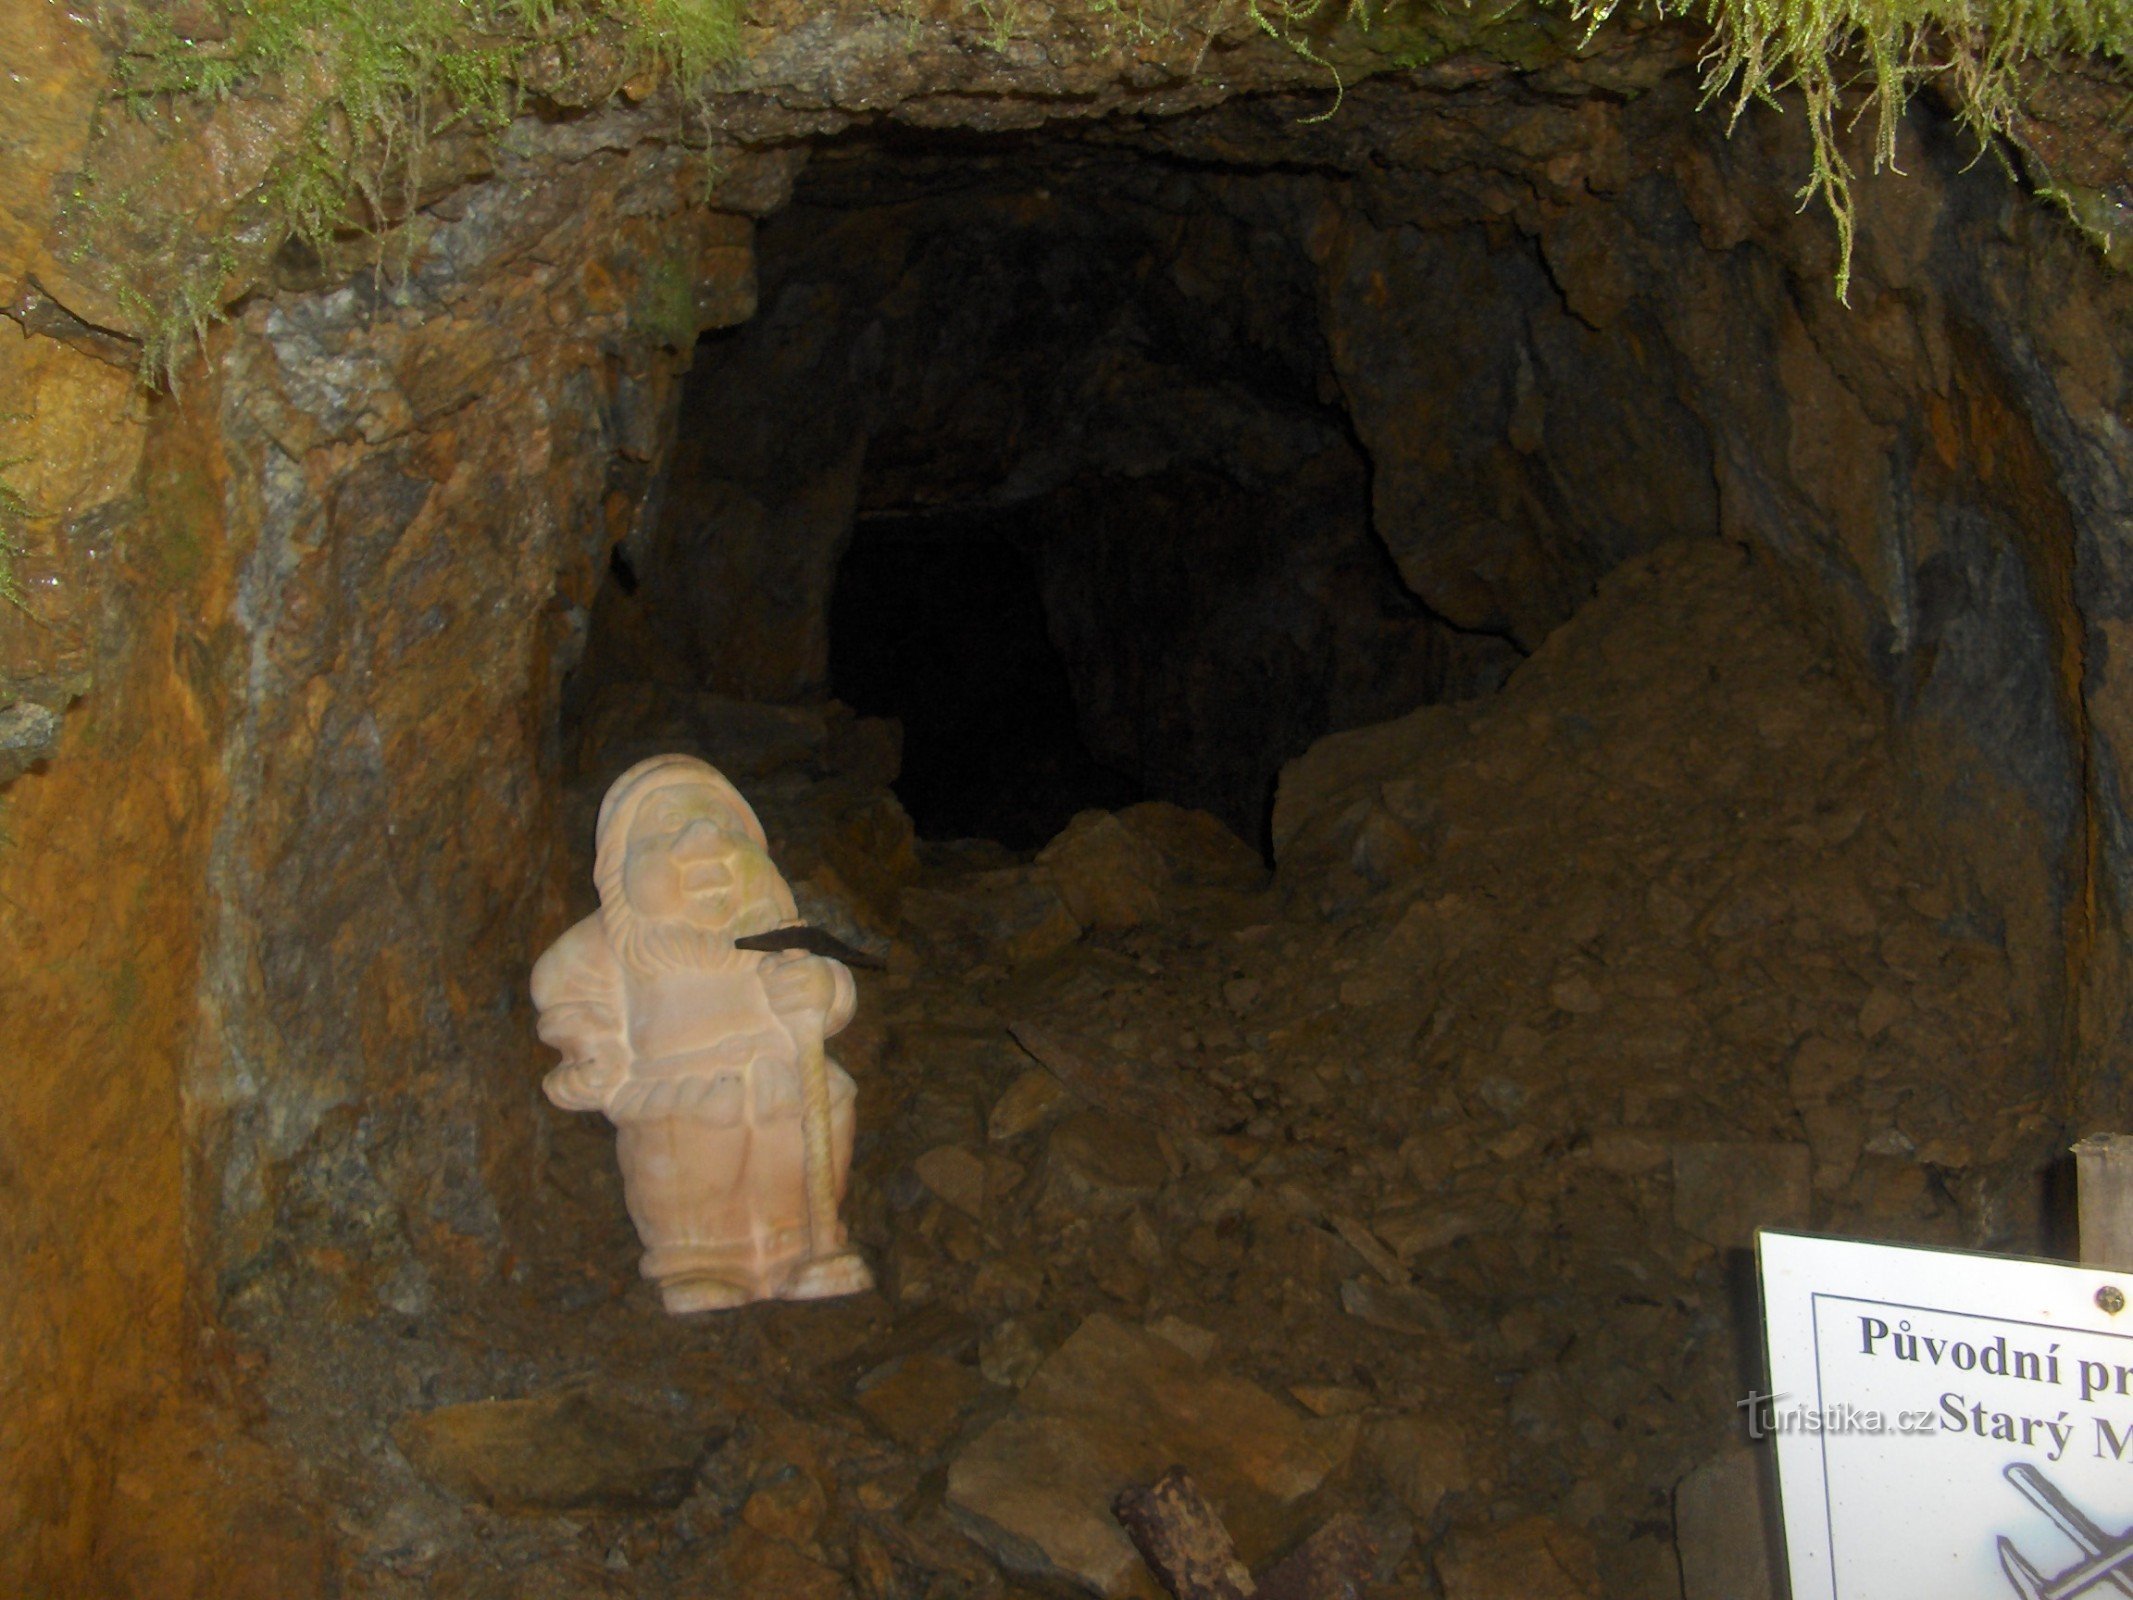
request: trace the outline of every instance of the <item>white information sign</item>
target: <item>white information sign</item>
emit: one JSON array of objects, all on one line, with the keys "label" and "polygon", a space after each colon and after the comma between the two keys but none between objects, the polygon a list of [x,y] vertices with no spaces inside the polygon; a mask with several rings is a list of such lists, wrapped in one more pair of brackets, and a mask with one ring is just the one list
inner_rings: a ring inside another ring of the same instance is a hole
[{"label": "white information sign", "polygon": [[1775,1443],[1783,1524],[1793,1600],[2067,1600],[2133,1597],[2133,1275],[2008,1257],[1863,1243],[1764,1231],[1759,1244],[1771,1394],[1757,1399],[1751,1424]]}]

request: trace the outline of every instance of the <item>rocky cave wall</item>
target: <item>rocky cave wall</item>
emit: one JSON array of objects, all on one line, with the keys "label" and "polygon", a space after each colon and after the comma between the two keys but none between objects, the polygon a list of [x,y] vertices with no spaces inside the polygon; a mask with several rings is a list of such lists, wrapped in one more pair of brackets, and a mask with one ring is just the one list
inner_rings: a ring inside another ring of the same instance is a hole
[{"label": "rocky cave wall", "polygon": [[[608,543],[628,527],[681,362],[661,342],[752,311],[751,211],[777,205],[791,161],[776,154],[733,164],[727,211],[704,208],[700,158],[593,121],[559,129],[528,123],[480,190],[441,203],[426,254],[408,273],[258,299],[212,339],[176,394],[149,400],[123,356],[9,329],[5,394],[33,417],[28,606],[6,620],[11,684],[59,682],[54,704],[85,693],[53,753],[8,787],[0,900],[28,957],[1,1001],[8,1031],[45,1065],[8,1076],[7,1225],[24,1292],[8,1297],[10,1371],[41,1397],[0,1451],[6,1525],[22,1530],[0,1573],[16,1591],[192,1593],[240,1580],[306,1593],[320,1531],[281,1511],[279,1472],[232,1429],[244,1383],[214,1333],[265,1273],[299,1264],[321,1299],[420,1306],[432,1272],[494,1276],[525,1237],[538,1069],[523,981],[528,949],[562,922],[553,777],[557,698]],[[684,284],[680,307],[654,300],[663,274]]]},{"label": "rocky cave wall", "polygon": [[762,238],[763,315],[704,344],[688,382],[659,513],[624,550],[636,584],[608,586],[596,608],[586,680],[688,674],[700,687],[746,699],[803,700],[828,691],[830,600],[857,519],[988,516],[1030,553],[1093,752],[1144,792],[1218,812],[1246,839],[1260,838],[1276,769],[1318,735],[1497,681],[1516,651],[1501,637],[1444,626],[1403,589],[1370,528],[1368,463],[1349,431],[1317,325],[1314,275],[1273,195],[1229,202],[1220,181],[1169,163],[1044,138],[852,147],[818,159]]},{"label": "rocky cave wall", "polygon": [[[959,395],[840,383],[764,479],[697,457],[713,434],[692,422],[671,471],[740,483],[778,534],[652,551],[694,335],[754,314],[753,218],[778,210],[811,134],[859,111],[731,111],[762,148],[729,150],[706,205],[702,159],[659,100],[517,124],[492,161],[423,212],[406,271],[319,285],[294,266],[210,335],[173,396],[140,393],[125,346],[50,310],[52,192],[80,152],[105,65],[81,35],[11,8],[7,28],[40,87],[0,200],[12,322],[0,331],[0,397],[26,468],[28,609],[0,608],[9,740],[37,763],[3,791],[0,917],[18,957],[0,1011],[16,1060],[0,1091],[9,1390],[39,1397],[0,1447],[10,1587],[187,1588],[272,1518],[274,1470],[235,1435],[247,1391],[242,1345],[217,1333],[268,1292],[320,1317],[421,1304],[441,1280],[542,1270],[531,1153],[544,1135],[523,976],[561,920],[558,710],[614,543],[684,567],[699,601],[781,619],[775,647],[720,650],[707,671],[776,663],[730,688],[773,699],[820,686],[819,602],[864,491],[891,505],[969,494],[969,478],[877,419],[947,420]],[[1244,425],[1277,415],[1272,458],[1324,459],[1351,501],[1367,460],[1371,525],[1439,640],[1395,686],[1447,687],[1446,639],[1539,641],[1608,567],[1665,535],[1702,532],[1766,548],[1908,717],[1908,764],[1974,849],[1969,868],[2034,1001],[2031,1048],[2084,1118],[2118,1108],[2133,670],[2127,665],[2128,292],[2063,225],[1921,111],[1905,129],[1906,176],[1868,182],[1851,307],[1833,302],[1830,230],[1791,202],[1805,160],[1796,119],[1753,112],[1730,141],[1695,106],[1682,40],[1664,36],[1527,75],[1486,58],[1352,89],[1338,117],[1304,125],[1314,97],[1096,127],[1047,187],[1144,172],[1105,201],[1163,285],[1253,375]],[[799,385],[822,363],[917,373],[878,314],[929,201],[907,197],[896,214],[848,210],[776,267],[782,298],[741,342]],[[975,440],[975,478],[1065,484],[1051,430],[1096,463],[1162,436],[1165,419],[1084,403],[1078,433],[1040,414],[1016,448]],[[998,228],[1042,248],[1068,206],[1035,199],[1026,174],[983,195]],[[838,303],[810,314],[807,250],[859,230]],[[778,370],[691,402],[769,429]],[[1098,338],[1074,395],[1101,401],[1136,349]],[[1316,328],[1252,323],[1305,297]],[[721,567],[736,549],[768,546],[789,566]],[[281,1579],[321,1556],[291,1531]],[[1269,454],[1218,464],[1246,488]],[[925,119],[993,121],[980,100]]]},{"label": "rocky cave wall", "polygon": [[[765,230],[765,315],[706,344],[687,390],[672,471],[626,554],[635,585],[603,589],[584,680],[673,675],[739,698],[806,700],[825,691],[829,596],[856,517],[987,507],[1043,552],[1047,617],[1067,656],[1090,748],[1149,792],[1213,809],[1258,838],[1272,770],[1323,731],[1484,688],[1567,616],[1600,573],[1667,538],[1713,533],[1782,550],[1906,707],[1955,726],[2036,813],[2032,851],[2063,884],[2086,875],[2076,738],[2078,646],[2041,619],[2065,599],[2074,561],[2072,518],[2029,413],[2048,379],[2005,275],[1981,274],[1952,240],[1989,228],[2009,189],[1951,181],[1953,133],[1920,119],[1940,174],[1890,199],[1870,224],[1856,312],[1813,289],[1834,270],[1833,240],[1786,228],[1789,261],[1743,245],[1771,228],[1786,151],[1775,127],[1711,148],[1662,150],[1673,123],[1498,108],[1555,174],[1533,195],[1505,152],[1449,154],[1469,134],[1449,120],[1407,129],[1411,158],[1382,175],[1362,149],[1412,110],[1375,84],[1357,92],[1357,129],[1300,127],[1276,110],[1058,138],[842,148],[818,159],[796,206]],[[2013,416],[2011,449],[1970,450],[1968,432]],[[2111,468],[2081,493],[2121,493]],[[2060,440],[2069,466],[2096,445]],[[1406,592],[1382,585],[1386,551]]]}]

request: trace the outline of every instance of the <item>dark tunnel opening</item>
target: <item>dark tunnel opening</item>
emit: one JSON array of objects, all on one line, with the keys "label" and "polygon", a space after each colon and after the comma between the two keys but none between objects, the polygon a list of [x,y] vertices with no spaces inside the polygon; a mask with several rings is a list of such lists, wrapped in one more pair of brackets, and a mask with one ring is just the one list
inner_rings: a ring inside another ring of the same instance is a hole
[{"label": "dark tunnel opening", "polygon": [[[2062,1036],[2078,1002],[2059,824],[2093,797],[2051,709],[2056,658],[2021,543],[2065,511],[2013,385],[1957,337],[1968,308],[1887,294],[1825,318],[1764,242],[1710,234],[1646,146],[1554,217],[1513,217],[1537,170],[1524,114],[1501,123],[1501,163],[1298,169],[1261,156],[1248,107],[1201,124],[1008,139],[833,141],[775,214],[719,221],[723,329],[658,344],[656,382],[597,361],[493,451],[568,445],[576,553],[552,577],[547,523],[483,522],[486,478],[457,478],[434,544],[378,537],[365,476],[337,504],[339,543],[288,581],[302,633],[349,569],[473,591],[524,629],[431,635],[443,607],[401,615],[403,678],[371,684],[367,614],[336,614],[262,731],[323,753],[235,814],[291,862],[257,878],[259,938],[216,970],[320,1063],[244,1108],[245,1169],[273,1243],[231,1290],[305,1428],[343,1402],[349,1310],[384,1357],[360,1372],[379,1508],[404,1505],[408,1351],[458,1395],[572,1385],[595,1369],[697,1400],[724,1443],[686,1458],[695,1488],[619,1543],[554,1536],[596,1588],[627,1554],[645,1594],[828,1592],[797,1543],[756,1586],[716,1575],[801,1484],[786,1439],[833,1442],[809,1517],[852,1502],[916,1541],[884,1594],[1012,1590],[1020,1532],[937,1558],[945,1494],[989,1460],[1000,1514],[1049,1489],[1043,1451],[984,1454],[996,1424],[1055,1428],[1031,1397],[1112,1331],[1169,1371],[1165,1326],[1371,1453],[1328,1491],[1384,1507],[1440,1444],[1453,1476],[1408,1508],[1415,1555],[1387,1593],[1435,1594],[1451,1530],[1564,1507],[1612,1565],[1579,1592],[1677,1596],[1671,1508],[1738,1416],[1739,1246],[1754,1224],[2017,1251],[2052,1237],[2039,1176],[2064,1142]],[[859,1107],[845,1217],[881,1291],[855,1316],[817,1307],[662,1325],[606,1124],[537,1099],[524,934],[629,896],[593,855],[601,795],[632,760],[669,751],[708,757],[755,808],[796,919],[852,953],[856,1009],[833,1041]],[[528,747],[509,770],[459,748],[461,690]],[[1866,373],[1933,430],[1877,435],[1852,388]],[[1103,1384],[1086,1420],[1138,1424],[1141,1390]],[[489,1281],[464,1270],[478,1228],[499,1252]],[[381,1563],[408,1547],[397,1509],[379,1519]],[[409,462],[451,460],[450,421]],[[1790,215],[1766,176],[1756,216]],[[1978,754],[1951,712],[2001,741]]]},{"label": "dark tunnel opening", "polygon": [[1066,660],[1051,636],[1036,553],[1018,536],[1012,515],[979,511],[862,520],[838,569],[829,615],[829,672],[831,693],[862,715],[896,719],[903,728],[903,762],[895,789],[921,838],[991,838],[1017,851],[1040,847],[1083,808],[1117,809],[1147,797],[1133,776],[1099,759],[1082,735]]},{"label": "dark tunnel opening", "polygon": [[[1279,172],[1241,176],[1056,136],[981,140],[857,140],[819,152],[785,210],[760,229],[758,314],[702,340],[684,390],[670,465],[645,519],[619,544],[570,698],[576,724],[615,727],[598,703],[629,682],[754,704],[846,706],[902,725],[897,793],[923,839],[975,837],[1030,851],[1082,810],[1156,799],[1211,813],[1263,855],[1280,767],[1327,733],[1491,689],[1586,584],[1584,556],[1511,564],[1487,591],[1450,616],[1422,592],[1381,528],[1384,498],[1328,338],[1307,231],[1315,188]],[[1516,372],[1495,352],[1486,411],[1516,407]],[[1499,514],[1448,492],[1434,511],[1473,522]],[[1512,296],[1553,296],[1538,268],[1522,267]],[[1497,321],[1505,284],[1466,285]]]}]

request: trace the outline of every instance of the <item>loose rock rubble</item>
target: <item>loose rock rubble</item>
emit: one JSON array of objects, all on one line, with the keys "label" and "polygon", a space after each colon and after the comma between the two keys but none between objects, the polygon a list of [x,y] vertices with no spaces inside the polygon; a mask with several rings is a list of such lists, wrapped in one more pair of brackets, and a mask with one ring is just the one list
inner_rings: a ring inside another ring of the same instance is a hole
[{"label": "loose rock rubble", "polygon": [[1248,1381],[1226,1374],[1158,1330],[1138,1330],[1102,1312],[1089,1317],[1026,1381],[1012,1409],[958,1454],[949,1468],[948,1502],[959,1523],[1006,1568],[1035,1577],[1072,1582],[1106,1597],[1146,1591],[1146,1571],[1111,1509],[1121,1488],[1155,1480],[1174,1463],[1185,1462],[1200,1479],[1246,1560],[1267,1555],[1305,1530],[1300,1509],[1353,1450],[1354,1422],[1315,1422]]},{"label": "loose rock rubble", "polygon": [[[773,835],[815,842],[799,875],[855,925],[888,931],[889,970],[861,976],[860,1018],[833,1047],[860,1083],[862,1130],[848,1214],[882,1281],[869,1297],[674,1322],[641,1283],[604,1133],[549,1125],[550,1234],[505,1286],[420,1312],[284,1321],[294,1290],[263,1283],[252,1312],[281,1331],[263,1382],[343,1520],[352,1594],[919,1596],[1160,1593],[1108,1509],[1119,1492],[1184,1465],[1257,1569],[1339,1512],[1368,1519],[1381,1600],[1658,1600],[1710,1570],[1740,1469],[1726,1462],[1741,1392],[1742,1247],[1769,1222],[1931,1242],[2036,1246],[2038,1175],[2057,1135],[2042,1099],[2039,1005],[1994,902],[1912,783],[1877,697],[1783,606],[1748,555],[1712,540],[1631,561],[1494,696],[1329,738],[1283,776],[1271,876],[1219,824],[1161,805],[1081,817],[1034,859],[894,838],[880,773],[830,759],[834,715],[803,728],[796,765],[757,774]],[[680,1502],[622,1511],[607,1492],[498,1493],[499,1461],[444,1464],[492,1431],[472,1399],[570,1412],[564,1393],[597,1376],[647,1429],[646,1464],[672,1461],[676,1425],[699,1452]],[[589,793],[627,749],[585,762]],[[842,864],[865,838],[875,873]]]}]

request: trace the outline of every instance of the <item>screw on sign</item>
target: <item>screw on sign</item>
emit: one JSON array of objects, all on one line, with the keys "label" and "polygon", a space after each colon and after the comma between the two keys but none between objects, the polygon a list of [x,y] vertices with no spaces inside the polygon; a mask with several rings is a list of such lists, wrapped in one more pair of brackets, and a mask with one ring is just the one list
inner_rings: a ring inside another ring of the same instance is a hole
[{"label": "screw on sign", "polygon": [[2048,1580],[2004,1535],[1997,1542],[2003,1569],[2022,1600],[2068,1600],[2100,1589],[2133,1598],[2133,1528],[2117,1536],[2110,1535],[2072,1504],[2042,1472],[2027,1463],[2015,1463],[2004,1469],[2009,1481],[2081,1549],[2084,1559]]}]

